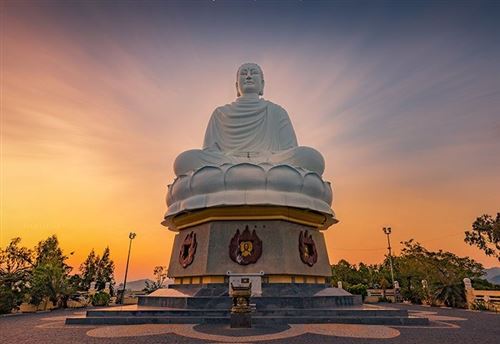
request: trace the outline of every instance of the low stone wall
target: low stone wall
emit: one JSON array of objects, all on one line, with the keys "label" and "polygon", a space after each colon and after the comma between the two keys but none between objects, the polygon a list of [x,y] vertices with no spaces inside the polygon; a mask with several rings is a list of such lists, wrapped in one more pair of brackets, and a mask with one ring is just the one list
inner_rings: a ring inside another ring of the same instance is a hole
[{"label": "low stone wall", "polygon": [[41,311],[46,311],[51,310],[57,308],[48,298],[45,298],[39,305],[35,305],[30,303],[25,302],[20,305],[18,311],[24,313],[29,313]]},{"label": "low stone wall", "polygon": [[379,299],[384,297],[392,302],[396,302],[395,294],[395,290],[393,289],[367,289],[367,295],[364,300],[365,303],[375,303],[379,302]]},{"label": "low stone wall", "polygon": [[483,307],[489,310],[499,312],[500,310],[500,290],[478,290],[471,288],[466,288],[466,295],[468,307],[470,309],[475,309]]}]

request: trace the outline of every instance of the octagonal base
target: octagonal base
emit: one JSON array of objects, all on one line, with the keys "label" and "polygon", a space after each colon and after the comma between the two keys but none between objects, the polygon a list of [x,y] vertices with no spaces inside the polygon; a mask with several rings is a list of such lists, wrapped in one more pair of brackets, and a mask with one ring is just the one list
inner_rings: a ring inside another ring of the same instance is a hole
[{"label": "octagonal base", "polygon": [[[326,278],[332,275],[323,234],[318,229],[304,225],[281,220],[234,220],[232,221],[212,221],[189,227],[182,230],[176,235],[169,267],[169,276],[175,278],[177,284],[195,284],[224,283],[228,273],[264,273],[263,283],[324,283]],[[245,251],[244,243],[254,239],[240,241],[243,252],[241,256],[235,258],[234,251],[231,258],[230,247],[233,241],[232,250],[240,248],[239,243],[234,244],[236,233],[242,234],[248,228],[248,234],[253,235],[254,231],[257,238]],[[302,253],[301,251],[301,232],[303,239],[305,235],[310,239],[305,245],[302,238]],[[317,258],[311,259],[312,254]],[[310,252],[304,256],[304,252]],[[259,247],[258,239],[261,243]]]}]

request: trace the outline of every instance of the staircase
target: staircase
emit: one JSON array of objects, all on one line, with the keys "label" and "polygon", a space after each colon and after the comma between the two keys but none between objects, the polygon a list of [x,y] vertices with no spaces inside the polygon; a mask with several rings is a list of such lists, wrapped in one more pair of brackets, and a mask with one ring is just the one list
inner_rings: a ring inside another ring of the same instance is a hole
[{"label": "staircase", "polygon": [[[371,305],[362,305],[360,296],[352,295],[341,289],[324,287],[324,285],[287,285],[274,285],[264,288],[261,297],[252,297],[251,301],[256,309],[252,314],[252,322],[253,326],[268,325],[322,323],[365,324],[388,325],[429,325],[427,318],[409,316],[407,311]],[[228,324],[230,320],[231,299],[227,294],[227,285],[222,285],[214,286],[177,286],[171,289],[162,289],[148,296],[140,296],[138,305],[112,307],[87,311],[85,316],[66,318],[66,324],[110,325],[148,324]]]}]

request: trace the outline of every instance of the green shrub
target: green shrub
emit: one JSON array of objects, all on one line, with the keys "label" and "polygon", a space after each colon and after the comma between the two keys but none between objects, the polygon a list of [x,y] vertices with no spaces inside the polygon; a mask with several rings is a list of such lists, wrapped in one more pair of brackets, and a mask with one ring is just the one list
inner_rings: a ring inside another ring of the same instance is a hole
[{"label": "green shrub", "polygon": [[361,295],[363,299],[364,300],[367,295],[367,286],[363,284],[355,284],[357,285],[353,285],[346,288],[346,290],[352,294],[359,295]]},{"label": "green shrub", "polygon": [[12,290],[5,286],[0,286],[0,314],[3,314],[10,313],[12,309],[16,307],[17,306],[16,299],[16,298]]},{"label": "green shrub", "polygon": [[472,309],[477,310],[485,311],[489,310],[486,304],[483,300],[475,300],[473,304],[471,306]]},{"label": "green shrub", "polygon": [[92,305],[95,306],[108,306],[110,302],[110,295],[104,292],[98,292],[92,296]]},{"label": "green shrub", "polygon": [[379,297],[378,302],[392,303],[392,300],[384,296],[383,297]]}]

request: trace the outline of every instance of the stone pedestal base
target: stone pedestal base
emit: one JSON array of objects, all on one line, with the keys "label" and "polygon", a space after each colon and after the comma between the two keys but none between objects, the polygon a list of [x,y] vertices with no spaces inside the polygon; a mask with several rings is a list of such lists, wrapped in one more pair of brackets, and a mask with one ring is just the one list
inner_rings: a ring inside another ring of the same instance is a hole
[{"label": "stone pedestal base", "polygon": [[175,278],[177,284],[194,284],[227,283],[227,272],[240,273],[258,273],[263,272],[263,283],[325,283],[325,278],[332,275],[323,234],[318,229],[304,225],[281,220],[235,220],[233,221],[218,221],[208,222],[183,229],[176,235],[169,267],[169,276]]},{"label": "stone pedestal base", "polygon": [[86,312],[86,317],[72,317],[66,319],[66,324],[104,325],[161,324],[222,324],[226,326],[230,323],[231,327],[270,326],[281,326],[286,324],[327,323],[401,326],[405,325],[418,326],[429,325],[429,319],[409,316],[407,310],[384,308],[371,305],[363,307],[360,295],[352,295],[344,290],[320,285],[286,283],[288,284],[264,284],[261,297],[252,297],[251,301],[255,306],[255,311],[234,316],[229,313],[234,301],[228,296],[228,284],[190,285],[179,285],[166,289],[160,289],[147,296],[139,296],[138,306],[131,308],[124,307],[90,310]]},{"label": "stone pedestal base", "polygon": [[251,313],[231,313],[230,318],[230,327],[233,328],[252,328]]}]

